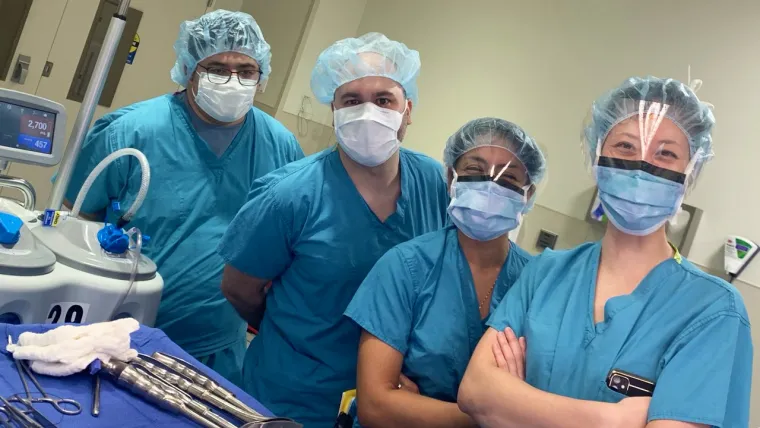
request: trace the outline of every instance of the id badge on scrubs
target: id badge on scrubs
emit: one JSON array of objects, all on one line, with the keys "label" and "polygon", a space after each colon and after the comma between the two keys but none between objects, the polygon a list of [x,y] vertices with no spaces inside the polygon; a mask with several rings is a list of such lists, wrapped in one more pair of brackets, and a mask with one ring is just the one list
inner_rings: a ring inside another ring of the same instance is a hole
[{"label": "id badge on scrubs", "polygon": [[609,389],[630,397],[651,397],[654,391],[655,383],[641,377],[616,369],[612,369],[607,376],[607,385]]}]

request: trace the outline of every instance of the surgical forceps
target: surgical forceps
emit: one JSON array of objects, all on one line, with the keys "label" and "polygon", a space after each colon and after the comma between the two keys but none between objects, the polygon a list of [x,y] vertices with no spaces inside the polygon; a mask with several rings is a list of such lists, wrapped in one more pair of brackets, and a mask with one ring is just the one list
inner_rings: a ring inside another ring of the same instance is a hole
[{"label": "surgical forceps", "polygon": [[55,425],[35,408],[29,400],[23,399],[15,395],[14,397],[20,399],[16,401],[22,403],[25,408],[21,409],[14,406],[9,401],[4,398],[0,397],[4,405],[0,410],[8,417],[8,421],[2,421],[8,424],[3,427],[15,428],[19,426],[23,428],[55,428]]},{"label": "surgical forceps", "polygon": [[15,428],[19,427],[26,428],[55,428],[55,425],[43,415],[36,410],[28,400],[22,399],[20,402],[24,405],[25,409],[18,408],[12,405],[11,402],[3,397],[0,398],[3,404],[0,408],[0,413],[6,416],[6,419],[0,420],[0,424],[5,428]]},{"label": "surgical forceps", "polygon": [[[45,403],[51,405],[55,410],[64,415],[77,415],[81,413],[82,409],[81,404],[75,400],[64,398],[54,398],[46,393],[30,369],[25,362],[14,358],[14,362],[16,367],[25,392],[26,398],[17,396],[12,397],[7,401],[14,402],[20,402],[24,404]],[[43,397],[33,398],[30,388],[26,380],[27,375],[31,381]],[[12,344],[11,336],[9,334],[8,339],[9,344]],[[64,405],[72,407],[71,410],[64,407]]]}]

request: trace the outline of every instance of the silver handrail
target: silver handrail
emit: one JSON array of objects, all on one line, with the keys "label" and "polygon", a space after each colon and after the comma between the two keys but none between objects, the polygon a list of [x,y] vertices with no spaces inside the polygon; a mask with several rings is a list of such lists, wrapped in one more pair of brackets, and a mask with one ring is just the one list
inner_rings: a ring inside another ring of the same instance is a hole
[{"label": "silver handrail", "polygon": [[30,211],[34,210],[36,203],[36,193],[30,182],[24,179],[1,175],[0,176],[0,187],[4,187],[14,189],[20,191],[24,197],[24,203],[23,207],[27,210]]}]

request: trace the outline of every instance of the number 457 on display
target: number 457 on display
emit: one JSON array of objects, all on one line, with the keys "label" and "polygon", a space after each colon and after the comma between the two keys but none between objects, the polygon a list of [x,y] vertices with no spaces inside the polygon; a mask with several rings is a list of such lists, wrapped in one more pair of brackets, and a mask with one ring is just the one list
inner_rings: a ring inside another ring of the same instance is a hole
[{"label": "number 457 on display", "polygon": [[54,303],[49,309],[47,317],[47,322],[52,324],[65,323],[82,323],[86,321],[87,314],[89,310],[90,304],[86,303],[72,302],[62,302],[58,303]]}]

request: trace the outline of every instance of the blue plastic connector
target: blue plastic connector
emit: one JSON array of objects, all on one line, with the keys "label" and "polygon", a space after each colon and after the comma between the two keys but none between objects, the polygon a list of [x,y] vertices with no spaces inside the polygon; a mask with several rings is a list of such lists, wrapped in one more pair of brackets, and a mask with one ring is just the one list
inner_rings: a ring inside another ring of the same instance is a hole
[{"label": "blue plastic connector", "polygon": [[129,249],[129,238],[122,229],[116,227],[112,224],[106,224],[97,234],[98,240],[102,248],[107,252],[114,254],[123,254]]},{"label": "blue plastic connector", "polygon": [[0,212],[0,244],[9,245],[17,244],[20,238],[20,230],[23,225],[23,221],[18,217],[14,215],[2,212]]}]

